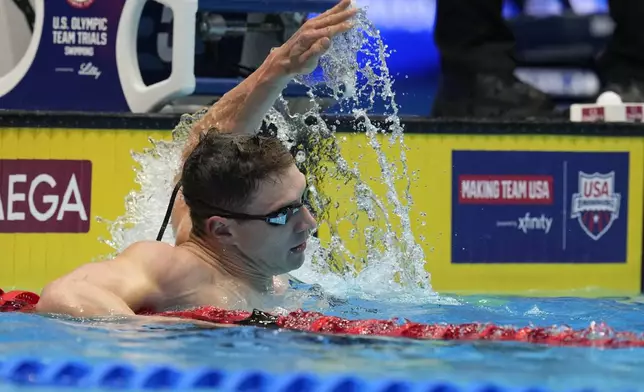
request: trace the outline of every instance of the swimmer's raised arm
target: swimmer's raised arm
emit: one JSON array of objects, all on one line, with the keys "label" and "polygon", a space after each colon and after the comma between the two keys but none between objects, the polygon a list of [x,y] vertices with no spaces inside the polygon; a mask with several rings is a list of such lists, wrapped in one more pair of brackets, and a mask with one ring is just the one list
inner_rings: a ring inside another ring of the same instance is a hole
[{"label": "swimmer's raised arm", "polygon": [[167,244],[143,242],[132,245],[114,259],[100,262],[86,264],[47,285],[42,291],[40,300],[35,308],[38,313],[66,314],[76,317],[85,317],[115,315],[133,315],[148,303],[161,295],[157,277],[160,273],[159,269],[164,265],[159,258],[168,256]]},{"label": "swimmer's raised arm", "polygon": [[244,133],[253,133],[257,132],[265,116],[281,92],[296,75],[310,73],[315,69],[320,58],[329,48],[333,37],[348,30],[352,27],[350,20],[356,13],[356,9],[351,8],[351,0],[342,0],[336,6],[309,20],[283,45],[273,50],[258,69],[215,103],[193,129],[191,140],[184,151],[184,159],[192,150],[200,133],[212,128],[223,132]]},{"label": "swimmer's raised arm", "polygon": [[281,92],[295,76],[312,72],[317,66],[319,59],[329,48],[333,37],[352,28],[350,20],[355,14],[357,9],[350,8],[351,0],[343,0],[335,7],[316,17],[309,20],[283,45],[273,49],[260,67],[237,86],[231,90],[215,103],[196,126],[193,133],[197,134],[213,127],[223,132],[250,133],[257,132],[265,116]]},{"label": "swimmer's raised arm", "polygon": [[[273,50],[258,69],[214,104],[198,123],[193,128],[182,154],[182,163],[195,147],[201,133],[213,128],[222,132],[243,133],[254,133],[258,131],[264,118],[281,92],[296,75],[311,73],[317,66],[319,59],[330,47],[332,38],[352,28],[350,20],[356,13],[357,9],[351,7],[351,0],[342,0],[334,7],[304,23],[298,31],[283,45]],[[189,221],[188,212],[182,197],[178,197],[173,208],[171,222],[175,235],[177,244],[184,242],[190,230],[191,225]]]}]

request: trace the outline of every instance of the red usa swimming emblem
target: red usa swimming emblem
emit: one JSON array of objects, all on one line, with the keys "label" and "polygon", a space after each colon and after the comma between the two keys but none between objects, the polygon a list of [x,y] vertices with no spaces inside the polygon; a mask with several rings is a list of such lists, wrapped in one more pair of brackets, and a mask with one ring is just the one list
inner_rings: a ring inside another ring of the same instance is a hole
[{"label": "red usa swimming emblem", "polygon": [[85,9],[83,8],[87,8],[96,0],[67,0],[68,3],[72,6],[76,8]]},{"label": "red usa swimming emblem", "polygon": [[573,194],[572,199],[572,205],[571,218],[577,219],[581,227],[588,236],[596,241],[606,234],[619,215],[621,198],[621,194],[615,192],[615,172],[603,173],[596,173],[590,174],[579,171],[578,184],[578,192]]}]

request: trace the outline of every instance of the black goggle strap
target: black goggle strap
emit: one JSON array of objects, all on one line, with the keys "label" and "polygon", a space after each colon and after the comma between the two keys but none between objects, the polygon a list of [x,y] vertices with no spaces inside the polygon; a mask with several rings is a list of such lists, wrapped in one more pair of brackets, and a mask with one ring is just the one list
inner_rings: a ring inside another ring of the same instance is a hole
[{"label": "black goggle strap", "polygon": [[163,237],[164,233],[166,229],[172,213],[172,210],[176,197],[181,186],[181,181],[178,181],[173,190],[163,222],[159,232],[156,239],[157,241],[161,241]]},{"label": "black goggle strap", "polygon": [[[265,215],[252,215],[240,213],[232,213],[222,210],[220,216],[235,219],[244,219],[265,220],[267,223],[275,225],[285,225],[290,217],[298,212],[301,208],[305,207],[310,208],[305,200],[305,203],[293,206],[286,207],[272,213]],[[181,181],[178,181],[173,190],[162,225],[157,236],[156,240],[161,241],[170,219],[176,197],[181,187]]]}]

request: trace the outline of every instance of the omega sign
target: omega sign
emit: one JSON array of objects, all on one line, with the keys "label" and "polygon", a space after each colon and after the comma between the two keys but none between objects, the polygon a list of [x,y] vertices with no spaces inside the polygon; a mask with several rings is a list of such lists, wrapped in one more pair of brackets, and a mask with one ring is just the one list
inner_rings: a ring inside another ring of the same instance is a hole
[{"label": "omega sign", "polygon": [[89,232],[90,222],[92,166],[90,161],[64,160],[0,160],[0,233],[85,233]]}]

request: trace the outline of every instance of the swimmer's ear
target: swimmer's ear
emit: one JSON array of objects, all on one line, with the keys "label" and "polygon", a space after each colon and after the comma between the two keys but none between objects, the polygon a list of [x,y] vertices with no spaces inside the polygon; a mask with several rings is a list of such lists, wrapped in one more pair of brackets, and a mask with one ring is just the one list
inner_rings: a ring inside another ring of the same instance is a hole
[{"label": "swimmer's ear", "polygon": [[221,240],[225,240],[232,236],[230,229],[229,220],[221,217],[214,216],[208,219],[206,223],[209,233]]}]

